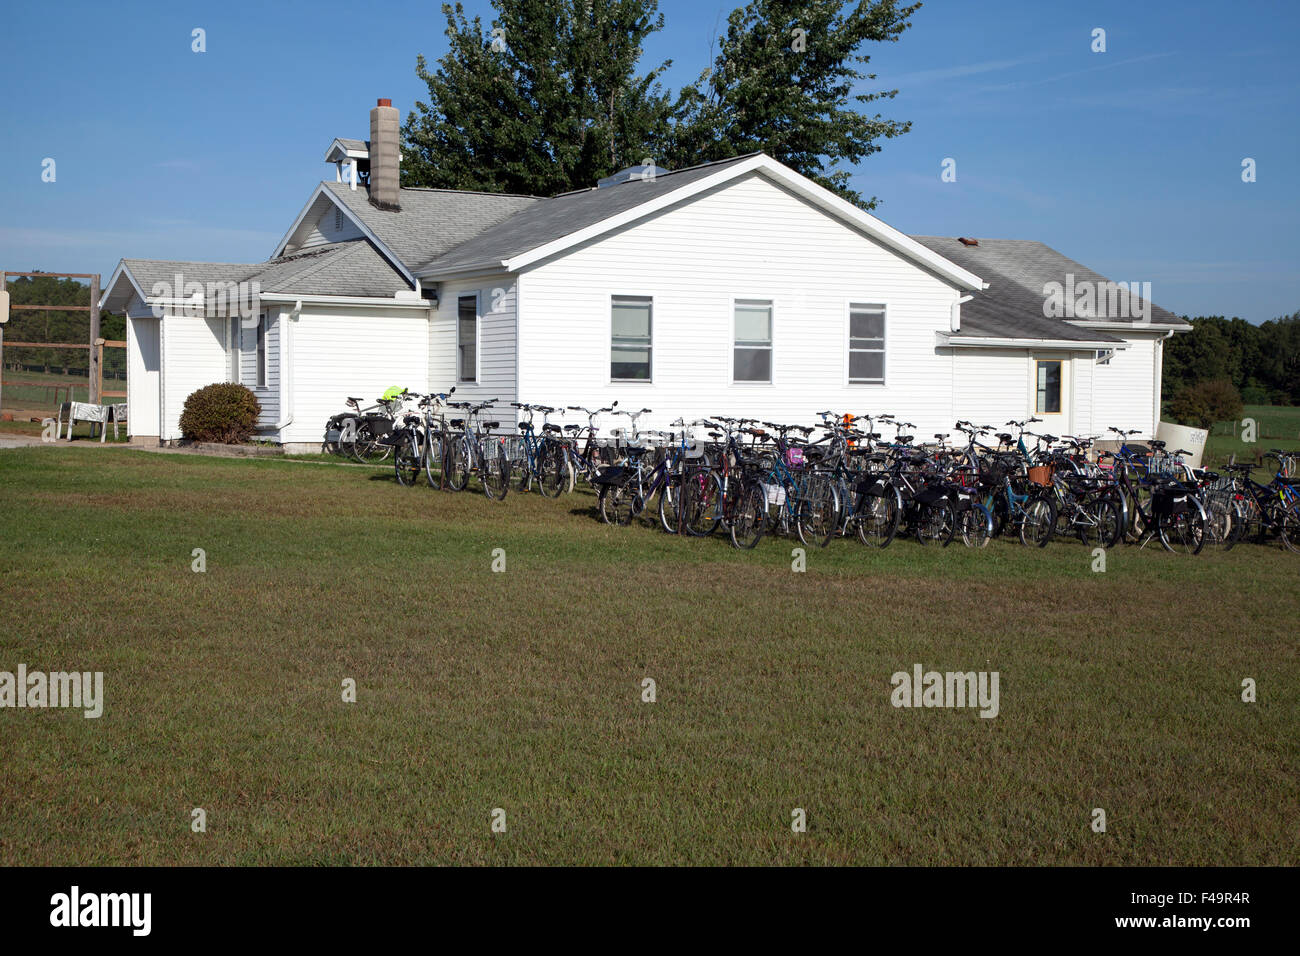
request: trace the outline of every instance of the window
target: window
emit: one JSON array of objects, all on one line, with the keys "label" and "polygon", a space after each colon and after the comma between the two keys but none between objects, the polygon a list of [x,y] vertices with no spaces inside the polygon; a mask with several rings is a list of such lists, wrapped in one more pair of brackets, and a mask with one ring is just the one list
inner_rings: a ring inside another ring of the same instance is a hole
[{"label": "window", "polygon": [[733,381],[770,383],[772,379],[772,302],[767,300],[736,300],[734,307]]},{"label": "window", "polygon": [[849,312],[849,340],[848,379],[850,383],[883,384],[885,376],[885,306],[879,305],[851,304]]},{"label": "window", "polygon": [[259,315],[256,331],[256,382],[258,387],[267,387],[267,357],[266,340],[267,318],[266,312]]},{"label": "window", "polygon": [[478,298],[476,293],[458,297],[458,381],[463,382],[477,382]]},{"label": "window", "polygon": [[652,299],[645,297],[617,297],[612,298],[611,317],[611,357],[610,376],[612,380],[650,381],[652,372]]},{"label": "window", "polygon": [[1038,361],[1036,368],[1037,397],[1036,402],[1036,414],[1055,414],[1061,412],[1061,394],[1062,374],[1060,361]]},{"label": "window", "polygon": [[241,351],[240,347],[241,321],[237,316],[229,319],[227,335],[228,380],[233,383],[240,383],[241,379],[240,368],[240,361]]}]

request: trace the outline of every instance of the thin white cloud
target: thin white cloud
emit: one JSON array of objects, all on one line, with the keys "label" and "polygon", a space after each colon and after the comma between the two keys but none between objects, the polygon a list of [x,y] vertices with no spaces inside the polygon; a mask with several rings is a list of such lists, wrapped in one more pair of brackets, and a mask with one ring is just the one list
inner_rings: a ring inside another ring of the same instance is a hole
[{"label": "thin white cloud", "polygon": [[1048,54],[1040,54],[1035,56],[1010,59],[992,60],[969,64],[910,72],[894,76],[881,76],[879,81],[891,86],[916,86],[931,82],[958,78],[1009,69],[1044,59]]}]

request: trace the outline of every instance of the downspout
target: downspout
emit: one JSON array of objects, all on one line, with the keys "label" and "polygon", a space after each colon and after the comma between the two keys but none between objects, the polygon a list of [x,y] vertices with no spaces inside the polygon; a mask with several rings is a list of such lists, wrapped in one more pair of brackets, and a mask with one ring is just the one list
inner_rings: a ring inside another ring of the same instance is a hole
[{"label": "downspout", "polygon": [[[292,324],[297,321],[303,305],[302,300],[297,299],[293,308],[284,319],[281,329],[280,351],[281,379],[280,383],[282,419],[275,424],[275,430],[281,431],[293,422],[293,358],[291,346],[292,342]],[[283,445],[283,435],[280,441]]]},{"label": "downspout", "polygon": [[960,331],[960,306],[964,303],[971,301],[974,295],[966,295],[953,302],[950,308],[950,328],[951,332],[955,333]]},{"label": "downspout", "polygon": [[[950,349],[950,413],[952,418],[956,416],[957,390],[957,349]],[[960,332],[960,308],[962,304],[972,300],[974,296],[968,294],[954,301],[950,306],[950,332],[955,333]]]},{"label": "downspout", "polygon": [[1160,422],[1161,410],[1162,377],[1163,361],[1163,343],[1174,335],[1174,330],[1170,329],[1154,341],[1155,354],[1153,364],[1153,421],[1152,438],[1156,436]]}]

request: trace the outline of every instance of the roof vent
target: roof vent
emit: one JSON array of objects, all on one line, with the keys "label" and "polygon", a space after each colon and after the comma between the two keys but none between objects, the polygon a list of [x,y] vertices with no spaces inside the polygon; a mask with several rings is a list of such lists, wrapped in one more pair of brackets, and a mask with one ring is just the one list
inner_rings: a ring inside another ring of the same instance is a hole
[{"label": "roof vent", "polygon": [[976,239],[964,237],[958,237],[958,241],[964,245],[970,247],[978,246],[978,240]]},{"label": "roof vent", "polygon": [[670,171],[656,165],[648,159],[643,164],[626,168],[611,176],[598,181],[598,187],[603,188],[634,181],[652,181],[661,176],[667,175]]}]

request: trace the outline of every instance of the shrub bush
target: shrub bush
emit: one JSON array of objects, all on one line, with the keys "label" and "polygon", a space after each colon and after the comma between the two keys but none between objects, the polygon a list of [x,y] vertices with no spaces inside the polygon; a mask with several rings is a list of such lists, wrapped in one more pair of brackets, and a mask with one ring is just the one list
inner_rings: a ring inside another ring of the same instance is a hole
[{"label": "shrub bush", "polygon": [[1168,403],[1167,410],[1179,424],[1190,425],[1208,430],[1214,422],[1234,420],[1240,417],[1243,411],[1242,399],[1236,388],[1226,380],[1201,381],[1182,390]]},{"label": "shrub bush", "polygon": [[253,434],[260,411],[260,405],[253,393],[246,386],[230,383],[217,383],[202,388],[190,394],[186,399],[179,424],[184,438],[195,441],[228,444],[240,444],[248,441]]}]

